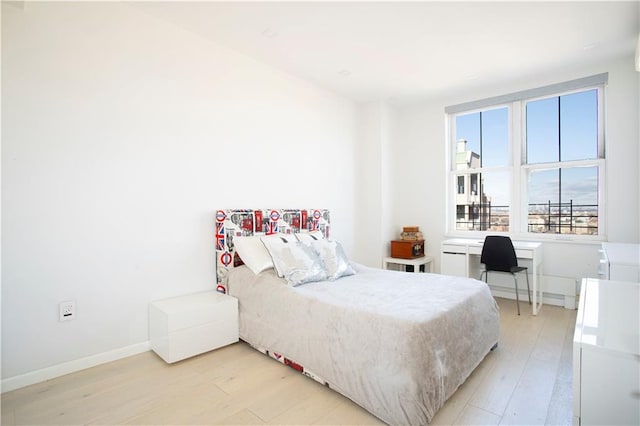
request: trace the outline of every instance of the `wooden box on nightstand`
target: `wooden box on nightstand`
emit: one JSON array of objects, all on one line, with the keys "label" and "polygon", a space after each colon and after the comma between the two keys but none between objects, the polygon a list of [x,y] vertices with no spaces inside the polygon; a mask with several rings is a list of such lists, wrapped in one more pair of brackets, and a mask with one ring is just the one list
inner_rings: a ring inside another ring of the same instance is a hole
[{"label": "wooden box on nightstand", "polygon": [[422,257],[425,255],[424,248],[424,240],[392,240],[391,243],[391,257],[395,258],[404,259],[412,259]]},{"label": "wooden box on nightstand", "polygon": [[215,349],[239,341],[238,320],[238,301],[233,297],[214,291],[210,291],[155,301],[150,304],[149,319],[151,348],[166,362],[171,363]]}]

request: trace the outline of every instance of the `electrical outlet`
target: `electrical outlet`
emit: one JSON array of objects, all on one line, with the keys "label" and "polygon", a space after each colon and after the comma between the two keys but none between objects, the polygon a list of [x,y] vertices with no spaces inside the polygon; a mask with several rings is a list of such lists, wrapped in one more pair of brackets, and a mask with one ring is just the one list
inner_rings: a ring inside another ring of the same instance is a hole
[{"label": "electrical outlet", "polygon": [[68,321],[74,319],[76,314],[75,301],[65,301],[59,303],[59,321]]}]

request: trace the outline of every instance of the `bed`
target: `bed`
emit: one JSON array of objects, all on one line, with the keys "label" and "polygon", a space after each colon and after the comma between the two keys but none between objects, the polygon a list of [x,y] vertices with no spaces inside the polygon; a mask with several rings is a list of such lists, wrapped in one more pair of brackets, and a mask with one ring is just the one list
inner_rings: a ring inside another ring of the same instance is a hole
[{"label": "bed", "polygon": [[[477,280],[433,274],[415,274],[371,268],[349,262],[350,272],[330,279],[316,279],[294,285],[288,279],[279,275],[280,269],[271,267],[255,271],[227,250],[226,266],[219,270],[219,289],[239,299],[240,338],[255,348],[277,360],[289,365],[351,399],[377,417],[389,424],[426,424],[496,345],[499,337],[499,319],[498,308],[486,284]],[[328,216],[309,211],[297,230],[285,225],[266,227],[273,234],[292,234],[298,238],[308,232],[319,232],[323,238],[328,239]],[[237,238],[251,233],[238,231],[236,220],[230,225]],[[307,224],[313,217],[325,218],[326,223]],[[273,214],[268,209],[258,216]],[[224,211],[226,219],[233,211]]]}]

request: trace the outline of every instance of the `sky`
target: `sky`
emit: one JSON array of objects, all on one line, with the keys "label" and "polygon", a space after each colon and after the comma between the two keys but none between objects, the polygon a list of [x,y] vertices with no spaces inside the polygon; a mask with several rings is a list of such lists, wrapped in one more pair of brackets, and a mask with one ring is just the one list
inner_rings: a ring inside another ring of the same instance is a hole
[{"label": "sky", "polygon": [[[526,154],[527,162],[531,164],[539,164],[573,160],[594,159],[598,157],[597,136],[597,90],[591,90],[533,101],[526,103],[526,135],[527,143]],[[482,167],[509,166],[509,114],[507,106],[490,110],[456,116],[456,139],[467,139],[467,149],[481,155]],[[529,203],[566,202],[573,200],[574,204],[597,204],[597,185],[598,179],[596,166],[595,167],[565,168],[559,173],[557,168],[553,170],[538,170],[530,172],[528,185]],[[509,205],[508,188],[510,181],[507,172],[484,172],[485,195],[492,197],[492,205]]]}]

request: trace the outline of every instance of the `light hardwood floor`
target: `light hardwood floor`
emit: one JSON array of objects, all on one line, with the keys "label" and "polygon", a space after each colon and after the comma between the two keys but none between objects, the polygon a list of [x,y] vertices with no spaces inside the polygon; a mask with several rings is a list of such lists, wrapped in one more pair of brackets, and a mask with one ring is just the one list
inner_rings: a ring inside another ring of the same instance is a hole
[{"label": "light hardwood floor", "polygon": [[[379,420],[346,398],[239,342],[233,345],[171,365],[166,364],[152,352],[145,353],[2,394],[2,425],[91,424],[383,424]],[[437,414],[432,424],[488,425],[492,424],[569,425],[572,421],[572,340],[576,311],[545,305],[537,318],[532,316],[528,304],[521,303],[522,316],[516,316],[515,300],[497,299],[501,309],[501,335],[499,347],[487,357]]]}]

